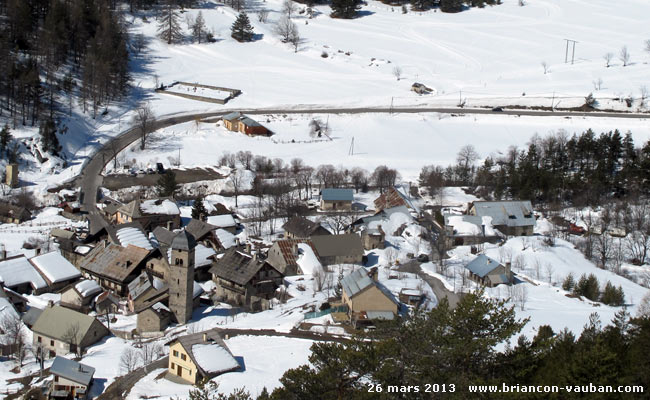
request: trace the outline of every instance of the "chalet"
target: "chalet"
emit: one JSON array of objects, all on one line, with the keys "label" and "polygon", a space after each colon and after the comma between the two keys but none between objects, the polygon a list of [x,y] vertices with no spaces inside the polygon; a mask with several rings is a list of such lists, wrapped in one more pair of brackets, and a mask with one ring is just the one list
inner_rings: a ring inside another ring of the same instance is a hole
[{"label": "chalet", "polygon": [[266,309],[270,306],[269,301],[275,294],[276,290],[282,282],[283,275],[269,263],[264,260],[258,259],[256,255],[248,255],[233,248],[229,250],[220,258],[215,261],[210,271],[216,284],[216,296],[221,301],[249,307],[254,310]]},{"label": "chalet", "polygon": [[116,214],[115,223],[120,224],[135,222],[139,222],[145,231],[151,231],[158,226],[164,226],[171,230],[180,228],[181,224],[180,211],[176,203],[169,199],[158,199],[141,201],[138,198],[128,203],[119,207]]},{"label": "chalet", "polygon": [[373,276],[364,268],[359,268],[341,279],[342,291],[342,301],[348,308],[349,317],[354,321],[361,319],[393,319],[399,310],[399,303],[388,290],[376,280],[376,269]]},{"label": "chalet", "polygon": [[407,208],[408,210],[419,214],[420,211],[418,206],[413,201],[401,188],[390,187],[376,199],[374,201],[375,210],[380,211],[389,208],[403,206]]},{"label": "chalet", "polygon": [[365,228],[377,228],[380,224],[387,225],[391,218],[395,214],[402,214],[407,217],[401,217],[399,218],[413,220],[409,210],[406,206],[395,206],[397,207],[385,208],[376,212],[373,215],[362,217],[353,222],[348,229],[350,231],[358,231]]},{"label": "chalet", "polygon": [[32,218],[31,213],[26,208],[18,206],[3,202],[0,202],[0,222],[4,223],[8,223],[19,224],[28,220]]},{"label": "chalet", "polygon": [[284,234],[285,239],[308,239],[312,236],[323,235],[329,235],[332,233],[324,228],[320,223],[312,221],[302,216],[294,216],[289,219],[282,227],[285,233]]},{"label": "chalet", "polygon": [[58,252],[52,252],[27,259],[24,255],[8,258],[0,262],[0,281],[5,287],[22,294],[38,294],[48,291],[55,291],[62,288],[75,281],[81,276],[78,270]]},{"label": "chalet", "polygon": [[353,195],[353,189],[326,188],[321,190],[321,199],[320,206],[321,210],[349,211],[352,209]]},{"label": "chalet", "polygon": [[412,306],[418,306],[424,300],[424,296],[422,292],[418,289],[402,288],[399,294],[399,302]]},{"label": "chalet", "polygon": [[529,236],[533,234],[536,220],[533,214],[533,209],[530,201],[477,201],[469,206],[469,214],[480,217],[490,217],[492,226],[505,235],[524,236]]},{"label": "chalet", "polygon": [[92,384],[95,368],[77,362],[60,356],[56,356],[49,370],[50,374],[54,376],[49,391],[48,398],[53,399],[86,399],[88,391]]},{"label": "chalet", "polygon": [[284,276],[290,276],[300,274],[311,273],[308,271],[302,271],[297,261],[300,255],[299,244],[305,244],[311,247],[315,255],[317,253],[311,241],[304,239],[285,239],[274,242],[267,252],[267,257],[266,261]]},{"label": "chalet", "polygon": [[355,234],[345,234],[341,235],[330,235],[316,236],[312,237],[311,241],[316,252],[323,266],[338,264],[359,264],[363,262],[364,254],[363,244],[359,235]]},{"label": "chalet", "polygon": [[479,254],[475,259],[464,267],[469,271],[470,280],[471,279],[480,284],[489,287],[493,287],[502,284],[506,284],[511,285],[514,281],[509,262],[504,266],[497,261],[488,257],[483,254]]},{"label": "chalet", "polygon": [[143,269],[150,254],[150,251],[137,246],[131,245],[124,247],[114,244],[104,242],[94,248],[84,259],[80,266],[80,269],[85,277],[93,279],[99,283],[103,288],[114,291],[119,296],[125,296],[127,293],[127,285],[140,274],[141,270]]},{"label": "chalet", "polygon": [[89,307],[96,296],[102,292],[101,287],[93,280],[83,280],[71,285],[61,293],[61,305],[78,310]]},{"label": "chalet", "polygon": [[136,328],[138,332],[161,332],[165,330],[172,320],[172,314],[169,308],[160,302],[158,302],[137,313],[137,326]]},{"label": "chalet", "polygon": [[253,119],[238,112],[233,112],[223,116],[222,118],[224,125],[228,130],[243,133],[249,136],[270,136],[271,132],[265,127]]},{"label": "chalet", "polygon": [[143,270],[138,277],[128,284],[128,291],[127,302],[130,313],[136,313],[143,309],[147,308],[160,301],[166,301],[168,297],[168,288],[165,282],[158,278],[149,274],[147,270]]},{"label": "chalet", "polygon": [[70,352],[77,352],[81,353],[84,349],[97,342],[110,333],[107,328],[94,317],[60,306],[48,306],[41,314],[32,327],[33,335],[33,347],[41,345],[48,351],[51,357],[60,354],[64,355]]},{"label": "chalet", "polygon": [[209,379],[220,374],[237,370],[241,367],[222,339],[218,329],[211,329],[211,330],[183,336],[177,338],[168,343],[169,347],[169,355],[168,374],[173,375],[191,384],[195,384],[205,379]]}]

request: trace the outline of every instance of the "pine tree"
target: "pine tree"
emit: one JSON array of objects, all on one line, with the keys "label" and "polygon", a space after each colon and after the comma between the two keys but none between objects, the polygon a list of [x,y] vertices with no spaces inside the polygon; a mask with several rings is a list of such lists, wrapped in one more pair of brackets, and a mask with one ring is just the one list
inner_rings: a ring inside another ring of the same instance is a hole
[{"label": "pine tree", "polygon": [[253,28],[250,22],[249,18],[245,12],[240,12],[237,18],[233,24],[231,28],[231,37],[240,42],[247,42],[252,41],[254,33]]},{"label": "pine tree", "polygon": [[589,274],[589,277],[583,274],[574,288],[574,293],[578,295],[583,296],[590,300],[595,301],[599,301],[600,293],[599,284],[598,280],[594,274]]},{"label": "pine tree", "polygon": [[192,34],[195,40],[200,44],[205,34],[205,22],[201,12],[200,10],[193,25],[192,26]]},{"label": "pine tree", "polygon": [[572,273],[569,273],[564,280],[562,286],[563,289],[567,291],[571,291],[575,286],[575,280]]},{"label": "pine tree", "polygon": [[178,15],[176,11],[173,7],[172,1],[169,1],[166,5],[159,23],[158,30],[158,36],[169,44],[178,43],[183,39],[182,30]]},{"label": "pine tree", "polygon": [[0,132],[0,157],[4,153],[7,148],[12,137],[11,133],[7,124],[6,123]]},{"label": "pine tree", "polygon": [[608,280],[604,289],[600,299],[602,303],[612,306],[622,306],[624,303],[624,293],[621,286],[617,288]]},{"label": "pine tree", "polygon": [[191,213],[191,217],[194,219],[201,220],[205,221],[207,217],[207,211],[204,205],[203,198],[199,196],[194,202]]},{"label": "pine tree", "polygon": [[440,0],[440,10],[443,12],[454,13],[462,11],[464,6],[462,0]]},{"label": "pine tree", "polygon": [[330,17],[334,18],[351,19],[357,16],[357,12],[361,7],[361,0],[332,0],[331,5],[332,12]]},{"label": "pine tree", "polygon": [[41,144],[43,151],[48,152],[54,155],[58,155],[58,153],[61,149],[57,136],[56,137],[57,129],[55,122],[51,119],[47,119],[40,124],[39,133],[41,137]]},{"label": "pine tree", "polygon": [[175,193],[179,188],[177,184],[176,179],[175,173],[171,170],[167,170],[163,175],[161,175],[157,182],[156,189],[159,196],[164,197],[174,197]]}]

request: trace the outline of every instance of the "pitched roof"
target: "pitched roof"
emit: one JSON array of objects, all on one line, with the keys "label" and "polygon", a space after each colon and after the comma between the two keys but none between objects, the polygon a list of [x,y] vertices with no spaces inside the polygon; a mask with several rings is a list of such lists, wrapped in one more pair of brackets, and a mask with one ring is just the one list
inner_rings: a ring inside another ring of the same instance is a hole
[{"label": "pitched roof", "polygon": [[363,247],[360,236],[356,234],[344,234],[342,235],[329,235],[315,236],[311,238],[311,242],[316,250],[319,257],[339,256],[363,255],[364,253]]},{"label": "pitched roof", "polygon": [[175,202],[169,199],[157,199],[147,200],[140,202],[140,212],[144,215],[180,215],[180,210]]},{"label": "pitched roof", "polygon": [[201,240],[207,235],[211,232],[217,229],[218,227],[202,221],[195,219],[191,219],[189,223],[186,225],[185,230],[195,237],[197,240]]},{"label": "pitched roof", "polygon": [[136,246],[130,245],[126,248],[115,244],[108,244],[104,246],[98,246],[89,253],[83,260],[80,268],[91,272],[100,275],[122,282],[126,280],[128,276],[132,274],[139,264],[149,255],[150,251]]},{"label": "pitched roof", "polygon": [[243,116],[240,118],[240,122],[247,126],[253,126],[255,127],[262,126],[261,124],[251,118],[247,116]]},{"label": "pitched roof", "polygon": [[521,226],[535,226],[536,221],[533,212],[531,201],[477,201],[473,203],[473,207],[477,216],[488,216],[492,218],[492,226],[498,226],[505,225],[510,227]]},{"label": "pitched roof", "polygon": [[56,356],[52,365],[50,368],[50,373],[60,376],[64,378],[83,385],[87,387],[93,378],[95,372],[95,368],[89,366],[60,356]]},{"label": "pitched roof", "polygon": [[223,120],[228,120],[230,121],[235,120],[241,117],[243,115],[239,112],[232,112],[227,114],[222,117]]},{"label": "pitched roof", "polygon": [[285,265],[273,265],[273,267],[280,272],[284,274],[287,266],[298,266],[297,261],[299,256],[298,249],[298,244],[302,243],[309,244],[316,255],[318,254],[314,247],[313,243],[307,239],[284,239],[276,241],[273,245],[279,248],[281,254],[285,262]]},{"label": "pitched roof", "polygon": [[141,227],[137,222],[136,225],[127,224],[130,226],[123,225],[119,225],[115,227],[116,232],[116,236],[122,246],[125,247],[129,245],[133,245],[148,250],[153,250],[153,248],[147,237]]},{"label": "pitched roof", "polygon": [[263,260],[256,259],[233,248],[225,252],[224,256],[217,260],[210,270],[211,273],[221,278],[235,283],[241,285],[246,285],[264,265],[268,265],[274,268],[272,265]]},{"label": "pitched roof", "polygon": [[81,343],[93,323],[96,319],[94,317],[60,306],[54,306],[45,308],[33,326],[32,331],[43,334],[49,337],[59,340],[64,340],[67,332],[73,326],[78,325],[79,328],[76,334],[76,342]]},{"label": "pitched roof", "polygon": [[51,283],[56,283],[77,278],[81,276],[80,271],[57,251],[52,252],[31,258],[30,261],[46,278]]},{"label": "pitched roof", "polygon": [[175,233],[161,226],[159,226],[154,229],[153,233],[157,241],[161,244],[167,245],[167,246],[171,245],[171,243],[175,235]]},{"label": "pitched roof", "polygon": [[304,217],[300,216],[294,216],[289,219],[282,227],[285,231],[299,237],[308,238],[321,226],[320,223],[314,222]]},{"label": "pitched roof", "polygon": [[34,325],[40,316],[42,314],[43,310],[35,307],[30,307],[23,315],[21,319],[26,325],[30,326]]},{"label": "pitched roof", "polygon": [[[215,328],[205,331],[179,337],[169,342],[169,344],[179,342],[185,350],[193,362],[202,373],[204,375],[221,373],[238,369],[239,365],[234,358],[221,337],[219,330]],[[213,361],[223,361],[218,364]],[[205,345],[211,346],[210,348]],[[216,351],[211,349],[217,349]]]},{"label": "pitched roof", "polygon": [[137,218],[142,216],[141,212],[140,211],[140,199],[136,199],[126,204],[122,205],[118,208],[118,211],[131,217],[132,218]]},{"label": "pitched roof", "polygon": [[27,283],[31,285],[33,289],[41,289],[47,287],[47,283],[34,266],[24,255],[14,257],[0,261],[0,281],[7,287],[12,288]]},{"label": "pitched roof", "polygon": [[237,224],[232,214],[221,214],[223,215],[207,216],[207,222],[217,228],[222,228],[235,227]]},{"label": "pitched roof", "polygon": [[50,236],[57,238],[65,239],[70,240],[74,238],[75,234],[76,233],[72,231],[59,228],[55,228],[50,231]]},{"label": "pitched roof", "polygon": [[481,254],[478,256],[468,264],[465,267],[473,273],[477,275],[482,278],[491,273],[495,269],[502,265],[497,261],[484,255],[485,254]]},{"label": "pitched roof", "polygon": [[197,243],[195,237],[186,230],[183,230],[175,235],[174,239],[173,239],[170,247],[173,249],[182,250],[188,251],[196,247]]},{"label": "pitched roof", "polygon": [[364,291],[371,286],[375,286],[389,299],[394,303],[399,306],[399,303],[388,289],[368,276],[368,271],[362,267],[345,276],[341,280],[341,284],[343,289],[349,298],[353,297]]},{"label": "pitched roof", "polygon": [[321,196],[322,200],[327,201],[353,201],[353,189],[328,188],[324,188],[321,192]]}]

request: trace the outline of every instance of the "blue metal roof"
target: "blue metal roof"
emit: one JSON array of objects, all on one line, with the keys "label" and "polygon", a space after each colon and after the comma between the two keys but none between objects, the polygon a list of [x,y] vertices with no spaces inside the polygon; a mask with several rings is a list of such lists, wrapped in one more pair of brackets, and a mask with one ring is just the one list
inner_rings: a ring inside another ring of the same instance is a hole
[{"label": "blue metal roof", "polygon": [[95,372],[95,368],[59,356],[56,356],[52,365],[50,368],[50,373],[57,375],[74,382],[79,383],[85,386],[89,386]]},{"label": "blue metal roof", "polygon": [[373,284],[372,279],[368,275],[367,271],[363,268],[359,268],[343,278],[341,281],[344,290],[350,298],[352,297],[367,287]]},{"label": "blue metal roof", "polygon": [[344,189],[326,188],[321,191],[322,200],[327,201],[353,201],[353,189]]},{"label": "blue metal roof", "polygon": [[482,278],[501,265],[500,263],[495,260],[490,258],[483,254],[481,254],[472,261],[466,265],[466,268],[475,274]]}]

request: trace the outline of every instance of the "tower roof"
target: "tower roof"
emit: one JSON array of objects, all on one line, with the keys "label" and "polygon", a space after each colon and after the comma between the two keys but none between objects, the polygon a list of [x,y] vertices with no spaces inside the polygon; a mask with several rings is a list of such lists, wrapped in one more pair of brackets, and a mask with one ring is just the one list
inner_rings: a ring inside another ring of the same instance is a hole
[{"label": "tower roof", "polygon": [[183,230],[176,235],[173,239],[171,245],[171,249],[184,250],[188,251],[196,246],[196,240],[193,235],[185,230]]}]

